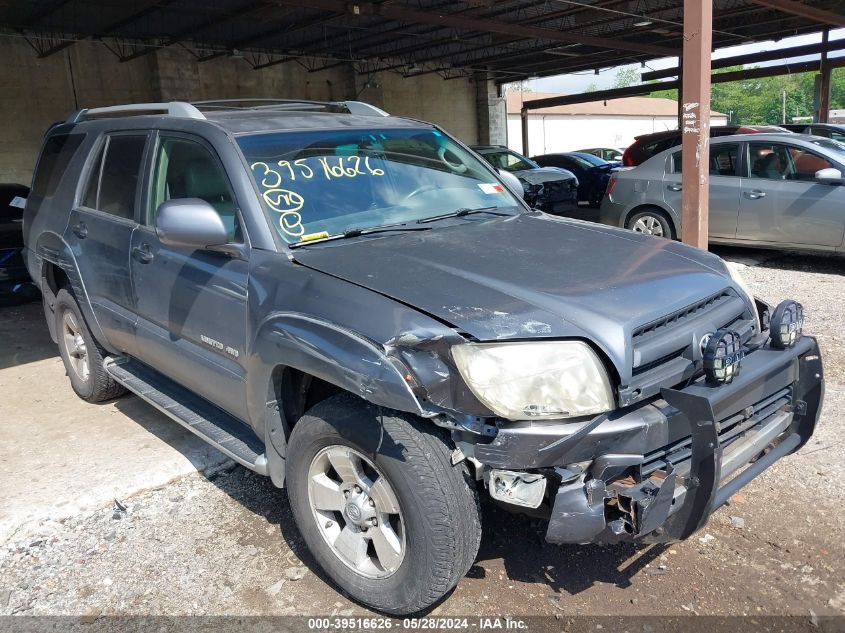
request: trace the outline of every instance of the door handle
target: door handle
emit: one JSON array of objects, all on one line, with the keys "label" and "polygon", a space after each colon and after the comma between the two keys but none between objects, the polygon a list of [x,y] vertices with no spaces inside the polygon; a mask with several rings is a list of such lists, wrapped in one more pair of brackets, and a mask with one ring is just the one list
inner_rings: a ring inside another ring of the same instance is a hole
[{"label": "door handle", "polygon": [[667,184],[667,189],[671,190],[672,191],[681,191],[682,189],[682,185],[677,183],[673,183],[668,185]]},{"label": "door handle", "polygon": [[73,232],[79,239],[85,239],[88,234],[88,230],[86,224],[81,221],[72,227]]},{"label": "door handle", "polygon": [[132,250],[132,257],[142,264],[148,264],[153,260],[154,256],[150,249],[149,245],[144,243],[139,246],[134,247]]},{"label": "door handle", "polygon": [[750,199],[757,199],[765,197],[766,193],[762,191],[758,190],[753,190],[751,191],[744,192],[745,196]]}]

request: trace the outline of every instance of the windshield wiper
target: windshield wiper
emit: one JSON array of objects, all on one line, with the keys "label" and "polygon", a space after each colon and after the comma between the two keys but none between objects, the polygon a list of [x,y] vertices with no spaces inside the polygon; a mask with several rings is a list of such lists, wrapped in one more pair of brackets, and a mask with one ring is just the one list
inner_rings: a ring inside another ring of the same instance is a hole
[{"label": "windshield wiper", "polygon": [[308,245],[351,238],[378,233],[412,231],[420,231],[429,230],[430,227],[407,226],[405,223],[399,224],[391,224],[365,228],[352,227],[347,229],[341,233],[315,239],[303,240],[289,245],[290,248],[296,248]]},{"label": "windshield wiper", "polygon": [[500,207],[496,206],[488,206],[490,207],[470,208],[462,208],[453,212],[421,219],[417,220],[417,224],[429,223],[443,219],[455,217],[463,217],[471,214],[480,213],[486,213],[499,216],[508,216],[512,215],[511,213],[495,211]]}]

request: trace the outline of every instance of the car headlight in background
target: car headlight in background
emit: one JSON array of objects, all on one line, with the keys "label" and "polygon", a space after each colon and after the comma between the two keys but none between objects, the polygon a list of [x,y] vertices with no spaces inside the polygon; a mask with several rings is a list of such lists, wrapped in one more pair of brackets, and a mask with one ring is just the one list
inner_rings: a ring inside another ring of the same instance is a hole
[{"label": "car headlight in background", "polygon": [[740,269],[741,265],[734,262],[727,262],[726,260],[725,264],[733,281],[737,284],[746,295],[754,314],[758,330],[761,326],[760,317],[757,308],[753,293],[745,280],[740,273]]},{"label": "car headlight in background", "polygon": [[552,341],[548,342],[524,342],[456,345],[452,349],[453,358],[460,373],[474,395],[493,412],[506,419],[517,420],[554,419],[602,413],[613,409],[613,395],[607,373],[600,359],[588,345],[579,341]]}]

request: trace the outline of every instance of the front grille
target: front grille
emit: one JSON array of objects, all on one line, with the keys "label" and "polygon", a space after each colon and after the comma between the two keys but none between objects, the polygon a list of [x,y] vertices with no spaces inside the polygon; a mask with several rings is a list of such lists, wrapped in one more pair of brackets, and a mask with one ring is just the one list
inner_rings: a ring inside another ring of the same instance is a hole
[{"label": "front grille", "polygon": [[704,313],[736,295],[727,289],[701,301],[681,309],[660,319],[653,321],[634,330],[632,337],[633,342],[636,344],[639,339],[647,338],[674,326],[680,325],[685,321],[696,316]]},{"label": "front grille", "polygon": [[632,331],[632,357],[631,375],[644,385],[660,383],[667,387],[675,385],[663,383],[663,378],[676,378],[678,383],[691,377],[700,369],[701,351],[698,344],[704,336],[722,328],[734,329],[739,332],[744,343],[753,335],[753,316],[746,304],[733,290],[728,288],[661,318],[638,327]]},{"label": "front grille", "polygon": [[[792,404],[792,387],[786,387],[754,404],[753,412],[750,416],[741,411],[731,415],[717,422],[717,430],[720,446],[723,450],[741,438],[749,431],[756,428],[765,426],[773,416]],[[642,467],[642,479],[646,478],[654,471],[664,469],[670,464],[677,468],[686,464],[691,459],[691,435],[672,443],[645,455]]]}]

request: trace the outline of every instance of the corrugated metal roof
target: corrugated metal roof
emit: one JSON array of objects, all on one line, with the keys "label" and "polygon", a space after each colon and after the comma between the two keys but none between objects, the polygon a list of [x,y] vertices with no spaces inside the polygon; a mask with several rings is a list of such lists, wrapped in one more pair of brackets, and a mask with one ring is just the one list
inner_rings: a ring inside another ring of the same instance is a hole
[{"label": "corrugated metal roof", "polygon": [[[677,117],[678,111],[678,105],[676,100],[666,98],[636,97],[623,97],[605,101],[596,101],[570,105],[549,107],[530,111],[529,115],[547,115],[551,114],[568,115],[644,116],[660,116]],[[563,96],[558,93],[512,91],[507,93],[507,108],[508,114],[520,114],[523,101]],[[723,113],[712,111],[711,116],[727,116]]]},{"label": "corrugated metal roof", "polygon": [[[136,59],[164,47],[184,47],[202,61],[228,55],[242,57],[256,69],[282,63],[299,63],[312,72],[350,62],[361,75],[387,70],[411,76],[435,72],[447,78],[470,76],[483,70],[500,82],[613,66],[676,54],[683,45],[683,0],[380,0],[372,2],[349,2],[342,0],[152,0],[6,0],[0,3],[0,26],[10,35],[25,36],[41,57],[57,53],[82,40],[104,41],[121,60]],[[845,4],[839,0],[807,0],[789,3],[789,10],[778,11],[764,6],[763,0],[714,0],[713,44],[716,48],[818,31],[837,22],[845,23]],[[827,25],[799,13],[814,9],[827,11]]]}]

